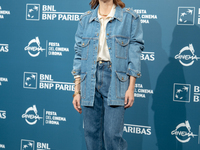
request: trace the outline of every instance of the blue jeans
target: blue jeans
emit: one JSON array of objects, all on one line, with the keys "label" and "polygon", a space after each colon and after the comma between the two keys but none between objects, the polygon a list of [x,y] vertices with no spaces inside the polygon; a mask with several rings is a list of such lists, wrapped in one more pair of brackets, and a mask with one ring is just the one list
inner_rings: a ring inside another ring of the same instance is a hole
[{"label": "blue jeans", "polygon": [[96,80],[95,93],[94,106],[83,106],[84,131],[87,148],[89,150],[127,150],[127,145],[126,141],[122,138],[124,123],[124,114],[125,110],[123,106],[108,106],[107,103],[107,96],[111,78],[111,65],[110,61],[102,61],[102,63],[97,62]]}]

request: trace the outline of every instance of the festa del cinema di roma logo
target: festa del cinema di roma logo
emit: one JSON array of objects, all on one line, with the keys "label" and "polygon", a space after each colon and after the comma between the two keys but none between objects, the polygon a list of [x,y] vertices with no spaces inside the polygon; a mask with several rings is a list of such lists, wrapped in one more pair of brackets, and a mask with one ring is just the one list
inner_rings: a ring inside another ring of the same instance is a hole
[{"label": "festa del cinema di roma logo", "polygon": [[29,125],[33,125],[37,123],[37,121],[43,118],[44,117],[40,117],[37,113],[38,113],[36,106],[37,105],[33,105],[33,107],[29,107],[22,116],[22,118],[25,118],[25,120]]},{"label": "festa del cinema di roma logo", "polygon": [[34,39],[30,40],[30,42],[28,44],[24,49],[26,51],[28,51],[28,53],[31,57],[35,57],[39,56],[40,53],[44,51],[46,51],[46,57],[50,55],[55,56],[62,56],[63,54],[64,53],[69,52],[69,48],[65,47],[62,47],[59,42],[54,42],[46,40],[46,48],[42,48],[41,45],[40,41],[38,36],[37,35]]},{"label": "festa del cinema di roma logo", "polygon": [[24,49],[26,51],[28,51],[28,54],[33,57],[37,57],[40,53],[41,52],[42,52],[46,49],[44,49],[40,46],[40,42],[39,37],[34,38],[36,39],[32,39]]},{"label": "festa del cinema di roma logo", "polygon": [[176,129],[171,132],[171,135],[175,135],[176,139],[180,142],[182,143],[186,143],[190,141],[191,137],[195,138],[194,137],[199,135],[193,134],[193,132],[191,132],[191,127],[189,123],[189,121],[185,121],[185,123],[181,123],[178,125],[177,125]]},{"label": "festa del cinema di roma logo", "polygon": [[181,49],[179,53],[179,55],[178,53],[175,57],[175,59],[178,59],[180,63],[184,66],[189,66],[193,65],[193,64],[196,59],[197,62],[199,58],[200,60],[200,57],[196,57],[198,56],[194,54],[195,51],[193,45],[191,44],[188,45],[190,46],[186,46]]}]

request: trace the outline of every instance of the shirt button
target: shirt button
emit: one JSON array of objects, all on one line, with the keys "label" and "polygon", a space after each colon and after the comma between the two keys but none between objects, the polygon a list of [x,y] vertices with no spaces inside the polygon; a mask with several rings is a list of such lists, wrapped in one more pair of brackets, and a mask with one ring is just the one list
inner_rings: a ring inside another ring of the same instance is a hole
[{"label": "shirt button", "polygon": [[76,73],[74,70],[73,73]]},{"label": "shirt button", "polygon": [[84,46],[86,44],[83,43],[82,45]]},{"label": "shirt button", "polygon": [[124,42],[122,40],[122,44],[124,44]]},{"label": "shirt button", "polygon": [[122,76],[122,80],[124,80],[124,78]]},{"label": "shirt button", "polygon": [[111,24],[112,20],[110,20],[110,22]]},{"label": "shirt button", "polygon": [[109,35],[109,33],[106,34]]},{"label": "shirt button", "polygon": [[139,76],[140,76],[140,73],[136,74]]},{"label": "shirt button", "polygon": [[97,37],[99,35],[97,32]]},{"label": "shirt button", "polygon": [[109,47],[109,49],[110,51],[111,47]]},{"label": "shirt button", "polygon": [[127,8],[128,11],[131,9]]}]

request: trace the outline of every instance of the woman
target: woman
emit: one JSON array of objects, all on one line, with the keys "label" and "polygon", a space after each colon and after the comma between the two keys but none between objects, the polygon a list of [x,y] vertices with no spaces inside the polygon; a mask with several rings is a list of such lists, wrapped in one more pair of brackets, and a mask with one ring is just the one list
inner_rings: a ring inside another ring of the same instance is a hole
[{"label": "woman", "polygon": [[75,90],[73,102],[74,108],[81,114],[83,108],[84,129],[86,144],[88,150],[100,150],[104,149],[109,150],[127,150],[127,142],[122,138],[124,119],[124,115],[125,109],[131,107],[134,101],[134,89],[136,78],[141,76],[140,69],[141,65],[140,60],[141,51],[144,49],[143,34],[139,16],[130,8],[124,8],[125,4],[120,0],[92,0],[90,3],[92,11],[88,11],[81,16],[75,38],[75,54],[72,73],[75,79]]}]

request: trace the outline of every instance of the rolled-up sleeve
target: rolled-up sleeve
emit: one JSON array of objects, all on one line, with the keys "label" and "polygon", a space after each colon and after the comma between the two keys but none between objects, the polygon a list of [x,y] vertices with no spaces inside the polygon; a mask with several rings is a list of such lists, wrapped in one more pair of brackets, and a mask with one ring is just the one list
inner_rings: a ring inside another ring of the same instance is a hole
[{"label": "rolled-up sleeve", "polygon": [[78,24],[78,26],[75,36],[75,44],[74,46],[75,54],[73,62],[73,70],[71,71],[72,75],[80,75],[81,73],[81,54],[82,48],[81,46],[82,42],[81,44],[82,40],[83,28],[81,20],[80,20]]},{"label": "rolled-up sleeve", "polygon": [[141,76],[141,62],[140,58],[141,56],[141,52],[142,52],[144,48],[143,33],[142,27],[139,16],[137,18],[133,18],[132,25],[131,34],[129,50],[128,61],[128,66],[126,74],[138,78]]}]

